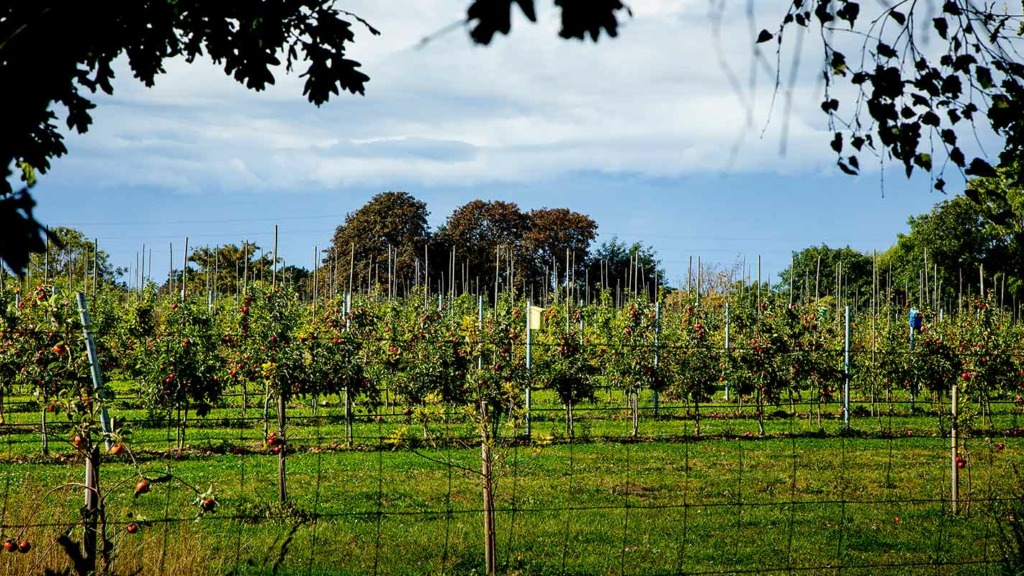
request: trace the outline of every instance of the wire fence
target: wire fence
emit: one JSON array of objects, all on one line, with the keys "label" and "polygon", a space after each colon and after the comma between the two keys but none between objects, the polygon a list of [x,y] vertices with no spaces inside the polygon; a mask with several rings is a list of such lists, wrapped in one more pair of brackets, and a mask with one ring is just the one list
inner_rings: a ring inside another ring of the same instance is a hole
[{"label": "wire fence", "polygon": [[[993,404],[994,426],[976,430],[964,445],[957,515],[953,513],[950,438],[933,414],[909,411],[903,396],[873,416],[853,420],[852,433],[843,433],[834,416],[820,427],[807,415],[818,403],[782,404],[763,438],[758,436],[750,405],[721,401],[707,405],[704,432],[697,438],[693,411],[683,402],[663,402],[656,417],[650,396],[645,396],[641,438],[630,438],[623,399],[615,397],[576,408],[576,438],[565,436],[562,409],[540,394],[530,439],[517,428],[492,445],[498,572],[521,574],[742,574],[746,573],[895,574],[997,573],[1021,567],[1021,552],[1014,540],[1023,504],[1015,466],[1024,447],[1017,425],[1018,406],[1012,401]],[[358,573],[389,574],[482,572],[484,549],[480,437],[472,423],[451,414],[448,423],[420,422],[401,405],[357,414],[352,447],[345,442],[339,405],[289,405],[286,457],[287,503],[278,502],[279,455],[264,440],[258,405],[242,418],[237,403],[189,423],[184,450],[177,450],[175,423],[112,410],[117,423],[131,428],[130,454],[103,458],[101,489],[105,491],[105,533],[111,544],[105,566],[113,574],[272,573],[307,574]],[[67,423],[54,420],[49,457],[39,455],[39,423],[12,422],[0,428],[3,537],[34,544],[30,553],[0,555],[0,573],[21,574],[66,569],[69,563],[57,542],[62,534],[80,534],[81,458],[66,437]],[[151,492],[132,497],[139,474],[154,481]],[[196,500],[209,490],[217,508],[207,512]],[[9,421],[36,414],[8,410]],[[833,416],[838,404],[824,404]]]}]

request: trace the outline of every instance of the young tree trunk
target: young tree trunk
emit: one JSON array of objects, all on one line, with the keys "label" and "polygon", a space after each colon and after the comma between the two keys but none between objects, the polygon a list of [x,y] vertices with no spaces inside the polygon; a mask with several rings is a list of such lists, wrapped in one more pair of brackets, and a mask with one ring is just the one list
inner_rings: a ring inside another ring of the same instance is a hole
[{"label": "young tree trunk", "polygon": [[760,390],[758,390],[756,396],[756,404],[757,408],[756,414],[759,433],[760,437],[765,435],[764,420],[763,416],[764,410],[763,398],[762,394]]},{"label": "young tree trunk", "polygon": [[481,400],[481,430],[482,472],[484,519],[485,570],[488,576],[494,575],[496,571],[496,548],[493,479],[492,454],[487,414],[487,404],[485,400]]},{"label": "young tree trunk", "polygon": [[699,399],[694,398],[694,403],[695,430],[695,435],[698,439],[701,435],[701,421],[699,409]]},{"label": "young tree trunk", "polygon": [[283,505],[287,500],[286,471],[286,456],[288,449],[288,445],[286,435],[286,420],[285,416],[286,404],[286,400],[284,394],[279,392],[277,396],[278,435],[281,440],[278,464],[278,478],[279,502]]},{"label": "young tree trunk", "polygon": [[2,386],[0,386],[0,425],[5,424],[4,403],[4,394]]},{"label": "young tree trunk", "polygon": [[180,430],[178,448],[180,450],[184,450],[186,443],[186,433],[188,414],[188,405],[186,404],[184,408],[182,413],[182,417],[180,421]]},{"label": "young tree trunk", "polygon": [[346,443],[347,447],[351,448],[353,444],[352,406],[350,393],[348,388],[346,387],[344,394],[344,410],[345,432]]},{"label": "young tree trunk", "polygon": [[269,406],[271,398],[271,391],[268,384],[265,389],[265,396],[263,406],[263,414],[262,418],[263,426],[263,433],[264,441],[266,441],[269,435]]},{"label": "young tree trunk", "polygon": [[630,394],[631,404],[631,415],[632,425],[631,438],[638,438],[639,413],[639,405],[638,392],[635,391]]},{"label": "young tree trunk", "polygon": [[45,398],[43,400],[40,415],[41,413],[41,447],[42,453],[45,457],[49,453],[48,446],[47,416],[46,414],[47,410],[46,406],[48,402]]},{"label": "young tree trunk", "polygon": [[247,386],[243,378],[241,386],[242,400],[242,416],[244,420],[247,416],[248,396],[247,390]]},{"label": "young tree trunk", "polygon": [[816,420],[819,431],[822,427],[821,420],[821,394],[819,389],[816,401]]},{"label": "young tree trunk", "polygon": [[97,528],[100,504],[99,491],[99,472],[100,460],[99,447],[91,444],[91,440],[86,438],[87,448],[85,463],[85,483],[84,530],[81,555],[82,565],[80,569],[85,570],[87,574],[96,574],[97,561],[97,536],[100,532]]}]

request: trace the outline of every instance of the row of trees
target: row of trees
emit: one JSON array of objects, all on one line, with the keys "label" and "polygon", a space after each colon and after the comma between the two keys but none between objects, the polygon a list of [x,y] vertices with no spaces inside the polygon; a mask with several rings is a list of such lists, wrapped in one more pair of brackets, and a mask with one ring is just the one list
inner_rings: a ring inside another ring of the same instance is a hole
[{"label": "row of trees", "polygon": [[[136,381],[145,392],[150,410],[178,421],[178,445],[183,448],[189,413],[202,417],[224,402],[226,390],[241,392],[244,410],[263,409],[263,437],[279,456],[279,500],[287,502],[288,406],[294,400],[336,395],[344,400],[347,442],[352,443],[352,404],[361,403],[371,415],[384,403],[401,403],[429,437],[431,423],[470,421],[479,433],[488,554],[493,556],[493,451],[504,432],[516,437],[529,428],[529,389],[551,389],[565,407],[566,435],[574,436],[574,406],[594,399],[599,389],[620,390],[629,405],[634,438],[640,427],[639,393],[645,389],[686,403],[700,436],[701,406],[722,390],[754,406],[762,435],[767,408],[806,399],[821,423],[821,405],[835,398],[844,380],[875,410],[908,392],[912,401],[939,401],[958,384],[963,428],[984,422],[993,400],[1024,394],[1024,331],[991,297],[964,302],[965,313],[939,318],[929,310],[914,346],[909,340],[905,309],[888,307],[853,318],[850,362],[844,361],[844,323],[829,297],[805,303],[791,302],[792,294],[737,283],[730,291],[699,295],[678,291],[652,301],[641,294],[616,307],[606,291],[591,305],[579,305],[567,297],[541,311],[541,326],[532,325],[538,311],[512,292],[501,293],[495,306],[485,305],[483,297],[466,294],[434,302],[415,291],[407,298],[392,298],[378,292],[303,302],[294,290],[256,281],[239,297],[216,301],[111,288],[99,290],[91,304],[105,372]],[[121,431],[102,431],[98,416],[113,396],[109,388],[92,386],[83,350],[83,335],[67,291],[41,285],[32,291],[0,291],[0,393],[9,393],[12,386],[32,387],[39,397],[44,452],[47,440],[47,413],[63,412],[71,423],[75,446],[86,454],[93,485],[98,487],[99,447],[105,440],[121,451]],[[136,493],[147,491],[150,482],[140,470]],[[212,496],[199,495],[203,510],[214,507]],[[271,430],[271,406],[276,405],[276,430]]]},{"label": "row of trees", "polygon": [[[104,289],[93,299],[93,316],[105,370],[120,379],[135,380],[145,389],[151,411],[176,415],[181,446],[190,413],[201,417],[222,402],[225,389],[240,392],[248,409],[263,404],[265,434],[272,402],[335,395],[344,400],[350,432],[353,401],[364,404],[370,413],[384,403],[402,403],[424,423],[447,407],[488,405],[490,425],[521,412],[523,392],[530,387],[553,389],[566,409],[566,433],[573,434],[573,406],[592,399],[599,388],[622,390],[633,417],[632,434],[638,434],[640,390],[651,390],[687,403],[699,422],[700,406],[724,388],[756,405],[759,423],[768,406],[810,400],[820,420],[821,403],[833,400],[846,376],[873,411],[897,392],[944,394],[959,378],[985,411],[991,398],[1020,394],[1024,374],[1024,331],[990,299],[965,302],[966,313],[941,318],[926,310],[927,322],[912,347],[904,308],[882,306],[878,315],[864,314],[852,318],[852,364],[844,366],[844,322],[831,297],[804,303],[791,302],[787,294],[738,285],[732,292],[697,296],[680,290],[652,303],[641,295],[616,308],[607,292],[595,304],[581,306],[564,298],[543,310],[543,326],[533,331],[527,348],[528,301],[504,292],[495,307],[467,293],[453,299],[387,298],[379,293],[302,302],[295,291],[257,282],[240,298],[214,302]],[[12,384],[35,389],[41,402],[44,434],[46,413],[59,405],[72,415],[89,381],[87,365],[77,351],[81,338],[73,309],[62,293],[42,288],[27,294],[5,292],[0,310],[0,388],[8,393]]]}]

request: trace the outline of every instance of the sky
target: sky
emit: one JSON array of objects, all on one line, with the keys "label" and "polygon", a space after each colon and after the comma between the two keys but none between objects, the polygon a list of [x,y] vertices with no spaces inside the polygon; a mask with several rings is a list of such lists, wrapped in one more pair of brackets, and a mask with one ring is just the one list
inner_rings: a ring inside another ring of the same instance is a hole
[{"label": "sky", "polygon": [[[792,107],[787,114],[785,93],[773,99],[775,53],[756,58],[752,41],[760,28],[775,28],[789,1],[635,0],[617,39],[595,43],[559,40],[557,14],[545,1],[536,26],[516,18],[511,37],[499,37],[488,47],[473,46],[464,27],[450,27],[464,17],[467,0],[345,0],[342,7],[362,16],[383,32],[376,38],[360,28],[350,54],[371,78],[365,96],[341,95],[318,109],[302,97],[302,78],[279,71],[276,85],[258,94],[245,89],[208,61],[169,60],[153,89],[133,80],[125,62],[119,62],[113,96],[97,96],[93,128],[85,135],[67,134],[68,155],[56,161],[35,189],[38,219],[51,226],[71,226],[96,239],[117,266],[132,266],[145,245],[155,277],[166,271],[170,252],[179,267],[186,236],[191,247],[254,241],[269,250],[275,225],[279,226],[279,252],[285,263],[311,268],[315,248],[327,248],[334,228],[379,191],[404,190],[428,204],[431,226],[438,226],[457,207],[474,199],[515,201],[523,210],[563,206],[590,215],[599,225],[598,243],[614,238],[655,248],[673,285],[683,284],[691,258],[727,268],[744,258],[752,271],[759,255],[766,279],[788,266],[792,252],[821,243],[869,252],[889,248],[913,216],[950,197],[933,191],[927,175],[906,179],[900,166],[862,159],[864,174],[850,178],[836,169],[826,118],[818,107],[824,88],[814,69],[814,36],[809,36],[792,92]],[[962,191],[963,181],[947,173],[948,190]],[[711,6],[723,5],[725,18],[715,19]]]}]

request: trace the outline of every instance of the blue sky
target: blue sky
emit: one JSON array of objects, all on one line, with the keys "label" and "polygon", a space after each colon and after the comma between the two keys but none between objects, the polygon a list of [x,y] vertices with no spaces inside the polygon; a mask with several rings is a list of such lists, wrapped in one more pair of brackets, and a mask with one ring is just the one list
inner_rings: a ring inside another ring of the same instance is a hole
[{"label": "blue sky", "polygon": [[[766,277],[787,266],[792,251],[823,243],[868,251],[890,247],[910,216],[924,212],[947,197],[931,191],[926,176],[907,181],[897,167],[874,165],[857,179],[840,174],[834,165],[825,118],[818,109],[822,88],[806,64],[793,91],[793,112],[785,122],[780,101],[770,114],[772,77],[752,65],[751,28],[772,27],[787,1],[759,1],[753,25],[732,2],[716,49],[706,0],[634,0],[634,15],[614,41],[593,45],[558,40],[556,14],[545,11],[538,26],[517,26],[512,38],[500,38],[488,49],[472,46],[461,28],[417,49],[418,40],[458,19],[465,2],[426,0],[388,11],[370,0],[349,0],[344,7],[370,20],[384,35],[359,34],[353,54],[372,78],[365,97],[342,96],[317,109],[303,100],[299,77],[278,75],[276,87],[258,94],[245,90],[211,64],[171,61],[153,90],[136,83],[122,64],[113,97],[98,98],[94,128],[84,136],[68,135],[69,156],[57,160],[36,189],[39,217],[48,224],[73,226],[98,239],[117,265],[132,265],[143,245],[153,249],[154,276],[166,272],[169,243],[179,264],[185,236],[192,246],[256,241],[269,249],[275,223],[280,227],[280,250],[287,263],[310,267],[314,246],[326,247],[335,226],[377,192],[402,189],[427,202],[435,226],[457,206],[476,198],[512,200],[524,209],[565,206],[592,216],[600,225],[601,242],[613,236],[654,246],[673,281],[682,282],[691,256],[728,267],[745,256],[749,265],[761,254]],[[742,79],[740,93],[729,84],[723,61]],[[783,125],[787,126],[786,155],[779,154]],[[963,184],[947,174],[954,192]]]}]

